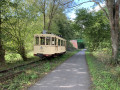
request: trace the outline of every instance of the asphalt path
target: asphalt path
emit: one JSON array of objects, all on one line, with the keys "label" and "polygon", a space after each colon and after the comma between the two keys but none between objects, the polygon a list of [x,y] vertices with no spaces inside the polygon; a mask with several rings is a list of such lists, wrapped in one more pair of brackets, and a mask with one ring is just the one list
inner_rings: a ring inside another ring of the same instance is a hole
[{"label": "asphalt path", "polygon": [[29,88],[27,89],[30,90],[90,90],[90,77],[88,71],[88,67],[86,63],[85,56],[85,50],[83,50],[79,52],[70,58],[54,70],[50,73],[47,75],[42,79]]}]

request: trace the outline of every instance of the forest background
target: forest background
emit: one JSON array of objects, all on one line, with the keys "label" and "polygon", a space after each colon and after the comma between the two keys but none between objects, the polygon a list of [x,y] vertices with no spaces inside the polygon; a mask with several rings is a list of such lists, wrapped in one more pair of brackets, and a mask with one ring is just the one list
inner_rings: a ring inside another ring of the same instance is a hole
[{"label": "forest background", "polygon": [[15,58],[15,60],[19,60],[21,59],[25,61],[26,61],[28,57],[32,57],[33,55],[32,50],[33,52],[33,35],[37,33],[37,34],[41,34],[43,30],[47,30],[49,33],[53,33],[57,35],[62,35],[66,40],[77,39],[83,39],[85,45],[88,50],[93,51],[104,51],[110,55],[111,57],[112,55],[111,39],[110,32],[110,26],[109,21],[102,10],[97,11],[92,11],[92,12],[88,9],[83,8],[81,9],[76,10],[76,17],[74,20],[70,20],[67,16],[67,13],[71,10],[71,6],[73,6],[77,4],[75,2],[69,3],[68,2],[70,1],[62,0],[2,0],[0,4],[1,8],[0,33],[0,63],[13,62]]}]

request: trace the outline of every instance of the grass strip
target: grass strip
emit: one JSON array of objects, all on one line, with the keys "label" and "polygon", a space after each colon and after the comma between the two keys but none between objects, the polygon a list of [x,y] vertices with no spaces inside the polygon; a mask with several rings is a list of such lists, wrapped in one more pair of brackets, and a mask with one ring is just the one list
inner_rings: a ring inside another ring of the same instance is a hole
[{"label": "grass strip", "polygon": [[111,70],[112,68],[104,63],[98,60],[96,60],[98,59],[94,57],[90,52],[86,52],[86,58],[88,65],[91,76],[91,79],[93,83],[92,88],[92,90],[120,90],[120,77],[117,75],[111,72]]},{"label": "grass strip", "polygon": [[12,80],[9,80],[3,83],[0,83],[0,86],[1,90],[7,89],[8,90],[22,90],[20,89],[24,90],[28,88],[26,87],[28,87],[34,84],[34,83],[42,78],[48,73],[53,70],[58,66],[61,64],[73,55],[79,51],[75,51],[73,52],[68,52],[65,54],[64,55],[53,58],[52,58],[49,60],[42,61],[42,65],[41,63],[40,66],[35,67],[25,71],[27,73],[23,73],[17,76]]}]

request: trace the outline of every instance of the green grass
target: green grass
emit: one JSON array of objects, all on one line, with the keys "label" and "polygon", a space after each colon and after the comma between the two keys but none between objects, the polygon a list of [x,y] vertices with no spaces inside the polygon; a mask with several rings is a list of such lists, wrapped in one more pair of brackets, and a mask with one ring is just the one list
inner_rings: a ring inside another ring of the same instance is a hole
[{"label": "green grass", "polygon": [[37,57],[33,56],[33,52],[29,52],[27,55],[28,59],[27,61],[23,61],[19,54],[13,53],[7,53],[5,57],[6,61],[6,64],[4,66],[0,66],[0,70],[2,70],[14,67],[20,65],[29,63],[33,61],[39,60],[39,57]]},{"label": "green grass", "polygon": [[28,89],[26,88],[33,84],[37,81],[42,78],[48,73],[53,70],[62,63],[66,60],[73,55],[79,51],[75,51],[73,52],[68,52],[65,54],[64,55],[53,58],[49,59],[51,60],[45,60],[41,62],[43,63],[38,66],[33,68],[32,68],[28,70],[25,71],[27,72],[20,74],[21,75],[15,77],[13,80],[9,80],[4,83],[1,83],[0,86],[1,86],[0,88],[3,89],[11,90],[15,90]]},{"label": "green grass", "polygon": [[93,90],[120,90],[120,66],[115,67],[107,65],[102,61],[97,59],[97,57],[94,57],[90,52],[86,52],[86,57],[90,73],[92,82],[93,82],[92,87]]}]

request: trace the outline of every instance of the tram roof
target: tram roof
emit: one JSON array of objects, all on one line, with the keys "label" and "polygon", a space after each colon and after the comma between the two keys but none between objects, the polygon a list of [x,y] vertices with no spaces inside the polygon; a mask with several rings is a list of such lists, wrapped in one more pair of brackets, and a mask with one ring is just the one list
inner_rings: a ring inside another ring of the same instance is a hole
[{"label": "tram roof", "polygon": [[67,41],[65,39],[56,35],[52,34],[34,34],[34,37],[37,36],[41,37],[39,36],[50,37],[54,37]]}]

